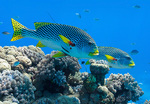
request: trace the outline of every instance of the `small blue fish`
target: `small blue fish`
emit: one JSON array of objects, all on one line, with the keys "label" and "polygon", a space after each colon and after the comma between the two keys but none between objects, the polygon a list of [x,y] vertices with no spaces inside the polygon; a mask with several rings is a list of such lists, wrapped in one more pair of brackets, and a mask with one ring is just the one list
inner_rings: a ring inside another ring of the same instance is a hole
[{"label": "small blue fish", "polygon": [[89,13],[90,11],[91,10],[85,9],[84,12]]},{"label": "small blue fish", "polygon": [[98,18],[94,18],[95,21],[99,21],[101,19]]},{"label": "small blue fish", "polygon": [[15,19],[19,19],[21,17],[18,16],[14,16]]},{"label": "small blue fish", "polygon": [[139,51],[137,50],[133,50],[129,53],[132,55],[135,55],[139,53]]},{"label": "small blue fish", "polygon": [[4,24],[2,23],[4,22],[0,22],[0,25]]},{"label": "small blue fish", "polygon": [[84,64],[85,62],[86,61],[81,61],[81,64]]},{"label": "small blue fish", "polygon": [[10,33],[6,31],[5,31],[3,32],[2,33],[2,34],[7,35],[11,34]]},{"label": "small blue fish", "polygon": [[21,63],[19,61],[15,61],[17,62],[14,62],[12,66],[17,66]]},{"label": "small blue fish", "polygon": [[81,20],[81,17],[80,13],[74,13],[76,14]]},{"label": "small blue fish", "polygon": [[131,43],[131,45],[136,45],[136,43]]},{"label": "small blue fish", "polygon": [[86,29],[82,29],[86,32],[88,30]]},{"label": "small blue fish", "polygon": [[138,5],[136,5],[134,6],[133,7],[138,9],[142,7]]},{"label": "small blue fish", "polygon": [[142,83],[137,83],[142,86],[144,84]]}]

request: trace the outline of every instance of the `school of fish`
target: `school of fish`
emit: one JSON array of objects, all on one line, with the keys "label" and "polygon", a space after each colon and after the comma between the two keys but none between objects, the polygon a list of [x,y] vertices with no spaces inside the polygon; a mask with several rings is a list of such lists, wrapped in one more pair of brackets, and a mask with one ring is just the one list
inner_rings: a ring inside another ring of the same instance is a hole
[{"label": "school of fish", "polygon": [[133,68],[135,65],[134,61],[132,59],[129,55],[129,54],[117,48],[109,47],[98,47],[96,43],[92,37],[83,30],[79,28],[72,26],[62,24],[52,23],[40,22],[36,22],[34,23],[35,27],[36,30],[33,30],[29,29],[18,22],[12,18],[11,19],[14,31],[13,37],[12,37],[11,41],[15,41],[19,39],[27,37],[35,39],[39,41],[37,45],[37,47],[49,47],[55,50],[56,50],[60,51],[53,56],[54,58],[67,56],[67,55],[78,58],[79,59],[88,59],[103,60],[107,60],[110,67],[111,68],[117,68],[121,69],[126,68]]}]

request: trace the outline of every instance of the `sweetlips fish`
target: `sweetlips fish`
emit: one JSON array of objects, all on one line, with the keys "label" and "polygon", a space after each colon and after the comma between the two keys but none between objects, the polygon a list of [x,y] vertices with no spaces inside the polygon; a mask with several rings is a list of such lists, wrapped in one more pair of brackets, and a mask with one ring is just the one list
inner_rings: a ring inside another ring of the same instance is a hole
[{"label": "sweetlips fish", "polygon": [[[99,55],[95,56],[93,56],[93,59],[96,60],[105,60],[107,61],[110,68],[117,68],[121,69],[128,68],[133,68],[135,65],[134,61],[132,59],[129,54],[125,52],[120,49],[112,47],[104,47],[100,46],[102,47],[98,47],[99,53]],[[87,65],[90,64],[89,59],[85,64]]]},{"label": "sweetlips fish", "polygon": [[62,57],[68,55],[74,57],[80,58],[89,59],[93,56],[99,54],[98,48],[95,42],[92,37],[83,30],[79,28],[72,26],[62,24],[52,23],[40,22],[36,22],[34,23],[35,27],[36,30],[32,30],[27,28],[12,18],[11,19],[14,31],[13,37],[12,37],[11,41],[15,41],[19,39],[27,37],[39,40],[38,44],[35,46],[40,47],[49,47],[53,49],[60,51],[52,57]]}]

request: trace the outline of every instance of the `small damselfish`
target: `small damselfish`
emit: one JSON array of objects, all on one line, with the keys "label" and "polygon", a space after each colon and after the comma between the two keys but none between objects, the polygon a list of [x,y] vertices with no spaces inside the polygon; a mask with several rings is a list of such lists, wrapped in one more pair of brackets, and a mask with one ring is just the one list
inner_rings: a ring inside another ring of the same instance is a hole
[{"label": "small damselfish", "polygon": [[27,37],[39,40],[37,47],[49,47],[53,49],[60,51],[52,57],[62,57],[67,55],[78,58],[89,59],[95,55],[98,55],[99,53],[98,48],[93,38],[87,33],[83,30],[79,28],[72,26],[60,24],[52,23],[40,22],[36,22],[34,23],[36,30],[32,30],[27,28],[15,20],[11,18],[12,23],[14,31],[13,37],[12,37],[11,41],[15,41],[22,38]]}]

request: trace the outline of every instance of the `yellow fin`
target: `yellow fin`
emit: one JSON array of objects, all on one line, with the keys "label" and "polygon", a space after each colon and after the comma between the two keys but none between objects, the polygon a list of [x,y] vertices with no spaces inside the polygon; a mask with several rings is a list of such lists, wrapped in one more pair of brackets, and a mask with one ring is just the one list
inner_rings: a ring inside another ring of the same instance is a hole
[{"label": "yellow fin", "polygon": [[39,41],[36,46],[37,47],[47,47],[41,43],[41,41]]},{"label": "yellow fin", "polygon": [[86,65],[90,65],[89,59],[85,64]]},{"label": "yellow fin", "polygon": [[59,35],[59,36],[63,41],[65,43],[68,45],[74,46],[76,45],[69,40],[69,39],[62,35]]},{"label": "yellow fin", "polygon": [[69,45],[70,40],[64,36],[63,35],[59,35],[59,36],[63,41],[64,42]]},{"label": "yellow fin", "polygon": [[64,53],[59,51],[59,52],[52,56],[54,58],[60,58],[66,56],[68,56]]},{"label": "yellow fin", "polygon": [[118,60],[113,57],[109,55],[105,55],[109,63],[110,62],[113,60],[117,61]]},{"label": "yellow fin", "polygon": [[36,30],[40,27],[52,24],[54,23],[52,23],[40,22],[35,22],[34,25]]},{"label": "yellow fin", "polygon": [[13,41],[23,38],[21,32],[22,28],[27,28],[21,24],[12,18],[11,17],[12,24],[14,31],[13,36],[11,40],[12,41]]}]

